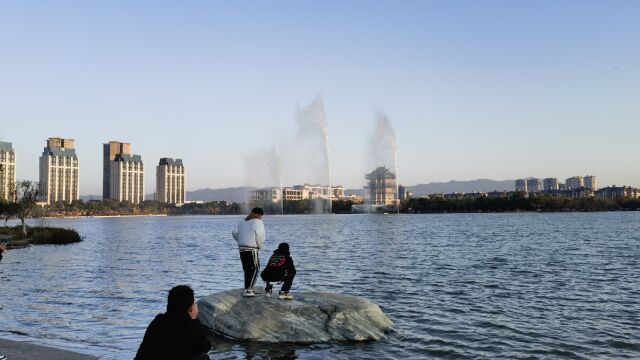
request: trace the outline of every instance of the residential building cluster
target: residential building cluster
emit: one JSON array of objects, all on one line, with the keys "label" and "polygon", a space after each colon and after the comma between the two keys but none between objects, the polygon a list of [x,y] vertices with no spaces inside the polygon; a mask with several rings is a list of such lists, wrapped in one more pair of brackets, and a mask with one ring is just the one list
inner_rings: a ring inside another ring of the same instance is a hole
[{"label": "residential building cluster", "polygon": [[326,200],[332,200],[345,199],[350,198],[345,195],[345,189],[341,186],[318,185],[304,184],[280,188],[276,187],[272,187],[257,189],[249,192],[248,197],[248,201],[252,204],[256,205],[273,203],[277,203],[282,200],[287,201],[295,201],[319,199]]},{"label": "residential building cluster", "polygon": [[[48,204],[59,202],[69,203],[80,199],[79,190],[80,166],[73,139],[53,137],[47,139],[45,147],[40,157],[39,176],[39,189],[41,203]],[[103,149],[103,199],[111,199],[136,203],[144,202],[144,166],[141,155],[131,154],[131,144],[117,141],[111,141],[102,145]],[[181,159],[161,158],[156,169],[156,200],[167,203],[181,205],[185,203],[186,194],[185,185],[185,168]],[[16,183],[16,155],[11,143],[0,141],[0,199],[7,200],[12,200],[9,193],[11,185]]]},{"label": "residential building cluster", "polygon": [[574,176],[566,179],[564,183],[560,183],[557,178],[546,178],[541,180],[536,178],[520,179],[515,180],[515,191],[520,192],[524,192],[529,194],[561,190],[571,190],[573,191],[585,188],[595,191],[598,190],[597,181],[597,177],[592,175],[588,175],[584,177],[580,176]]},{"label": "residential building cluster", "polygon": [[[357,204],[362,204],[365,200],[365,196],[357,195],[345,195],[345,189],[341,186],[315,185],[305,184],[281,188],[271,187],[254,190],[249,192],[248,200],[251,204],[260,205],[277,203],[282,200],[287,201],[294,201],[320,199],[325,200],[350,200]],[[412,197],[412,193],[407,191],[406,187],[397,184],[396,179],[396,175],[390,171],[385,167],[381,166],[376,168],[372,172],[365,174],[365,179],[367,183],[364,187],[367,192],[366,198],[368,201],[367,205],[378,206],[396,206],[400,200],[407,199]]]}]

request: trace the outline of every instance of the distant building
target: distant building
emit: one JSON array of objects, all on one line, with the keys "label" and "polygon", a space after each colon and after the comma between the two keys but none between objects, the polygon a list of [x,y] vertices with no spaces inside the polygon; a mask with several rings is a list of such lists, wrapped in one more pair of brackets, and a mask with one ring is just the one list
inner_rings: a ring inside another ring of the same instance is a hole
[{"label": "distant building", "polygon": [[401,200],[406,200],[409,198],[406,189],[406,187],[402,185],[399,185],[398,188],[398,198]]},{"label": "distant building", "polygon": [[596,191],[595,194],[596,197],[605,199],[608,198],[627,197],[636,198],[640,197],[640,189],[634,188],[627,186],[608,186],[610,187],[605,187]]},{"label": "distant building", "polygon": [[584,180],[582,176],[575,176],[570,178],[566,179],[566,188],[569,190],[574,190],[579,189],[585,187]]},{"label": "distant building", "polygon": [[557,178],[547,178],[543,180],[543,190],[547,191],[554,190],[558,190],[560,185]]},{"label": "distant building", "polygon": [[396,205],[396,175],[390,171],[385,167],[381,166],[376,168],[372,172],[365,175],[365,178],[369,184],[365,187],[369,190],[369,203],[372,205]]},{"label": "distant building", "polygon": [[595,191],[596,190],[598,189],[597,184],[597,180],[596,176],[590,175],[584,177],[584,187]]},{"label": "distant building", "polygon": [[254,190],[249,192],[249,196],[248,201],[252,204],[258,206],[264,206],[275,203],[279,202],[281,200],[280,191],[278,188],[266,188]]},{"label": "distant building", "polygon": [[506,198],[508,195],[507,191],[491,191],[493,192],[489,192],[485,195],[490,198]]},{"label": "distant building", "polygon": [[527,179],[527,191],[530,193],[537,193],[541,191],[542,191],[542,182],[540,179],[534,178],[530,178],[532,179]]},{"label": "distant building", "polygon": [[16,184],[16,158],[14,150],[12,147],[12,143],[0,141],[0,200],[14,201],[16,199],[12,199],[9,193],[11,187]]},{"label": "distant building", "polygon": [[110,188],[109,192],[110,198],[120,201],[127,201],[136,204],[144,201],[144,166],[140,155],[122,154],[117,154],[111,163],[110,172],[110,181],[109,179]]},{"label": "distant building", "polygon": [[156,168],[156,200],[160,202],[172,204],[181,205],[185,203],[186,192],[185,189],[185,169],[181,159],[162,158]]},{"label": "distant building", "polygon": [[75,151],[73,139],[53,138],[49,138],[40,159],[39,178],[39,184],[40,198],[44,203],[49,204],[56,202],[63,202],[70,203],[75,200],[79,200],[79,161]]},{"label": "distant building", "polygon": [[474,191],[470,193],[464,193],[463,196],[464,198],[469,199],[476,199],[480,198],[487,197],[487,194],[483,192]]},{"label": "distant building", "polygon": [[103,199],[109,199],[114,198],[111,193],[111,169],[112,163],[115,159],[117,155],[131,155],[131,145],[128,143],[124,143],[116,141],[111,141],[108,143],[104,143],[103,146]]},{"label": "distant building", "polygon": [[[330,188],[324,185],[315,185],[306,184],[302,185],[297,185],[282,188],[282,199],[286,201],[294,201],[320,199],[329,200],[345,199],[345,189],[341,186],[333,186]],[[280,189],[274,187],[260,189],[249,192],[249,200],[256,202],[264,202],[266,201],[279,202],[281,198]]]},{"label": "distant building", "polygon": [[519,179],[515,180],[515,191],[522,192],[528,192],[527,187],[527,181],[524,179]]},{"label": "distant building", "polygon": [[566,190],[567,188],[566,184],[564,183],[559,183],[558,185],[558,189],[561,190]]}]

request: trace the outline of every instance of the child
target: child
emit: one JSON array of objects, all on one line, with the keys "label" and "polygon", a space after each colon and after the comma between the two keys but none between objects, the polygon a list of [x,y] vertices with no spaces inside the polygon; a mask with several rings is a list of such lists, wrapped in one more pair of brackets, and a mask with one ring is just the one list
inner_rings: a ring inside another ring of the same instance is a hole
[{"label": "child", "polygon": [[283,282],[278,298],[282,300],[292,300],[293,298],[289,293],[296,272],[293,260],[290,256],[289,247],[288,243],[280,243],[277,250],[275,250],[261,274],[261,278],[267,283],[265,289],[267,296],[271,296],[273,286],[269,282]]}]

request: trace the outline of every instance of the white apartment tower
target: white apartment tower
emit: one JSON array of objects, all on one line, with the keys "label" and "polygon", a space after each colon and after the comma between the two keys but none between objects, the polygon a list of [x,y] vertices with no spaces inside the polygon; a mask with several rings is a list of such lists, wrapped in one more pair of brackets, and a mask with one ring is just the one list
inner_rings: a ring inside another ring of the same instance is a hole
[{"label": "white apartment tower", "polygon": [[518,179],[516,180],[515,181],[515,191],[520,192],[527,192],[527,181],[524,179]]},{"label": "white apartment tower", "polygon": [[585,187],[584,178],[581,176],[575,176],[570,178],[566,179],[566,185],[567,189],[572,190],[576,190]]},{"label": "white apartment tower", "polygon": [[114,159],[110,164],[110,179],[109,183],[110,189],[109,193],[110,198],[120,201],[127,201],[136,204],[144,201],[144,166],[140,155],[122,154],[117,154]]},{"label": "white apartment tower", "polygon": [[47,144],[40,158],[39,183],[40,198],[48,204],[59,202],[63,202],[70,203],[75,200],[79,200],[79,161],[74,148],[74,140],[54,137],[47,140]]},{"label": "white apartment tower", "polygon": [[554,190],[558,190],[560,186],[557,178],[545,178],[543,181],[543,189],[546,191]]},{"label": "white apartment tower", "polygon": [[156,200],[160,202],[181,205],[185,203],[185,170],[181,159],[162,158],[156,168]]},{"label": "white apartment tower", "polygon": [[0,200],[12,201],[16,199],[10,199],[9,191],[12,185],[16,183],[16,162],[15,153],[12,147],[12,143],[0,141]]},{"label": "white apartment tower", "polygon": [[534,178],[529,178],[531,179],[527,179],[527,191],[530,193],[537,193],[541,191],[542,189],[542,182],[540,179]]},{"label": "white apartment tower", "polygon": [[597,180],[596,176],[590,175],[584,177],[584,187],[588,189],[594,190],[594,191],[598,189],[597,184]]}]

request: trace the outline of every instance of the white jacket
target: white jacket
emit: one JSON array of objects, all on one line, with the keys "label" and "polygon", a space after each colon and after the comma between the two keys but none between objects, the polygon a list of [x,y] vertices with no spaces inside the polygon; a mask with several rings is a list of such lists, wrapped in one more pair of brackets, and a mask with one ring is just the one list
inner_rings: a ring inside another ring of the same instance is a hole
[{"label": "white jacket", "polygon": [[263,221],[259,219],[243,220],[240,221],[236,230],[232,232],[232,236],[238,243],[240,250],[260,249],[263,247],[265,238],[265,231]]}]

